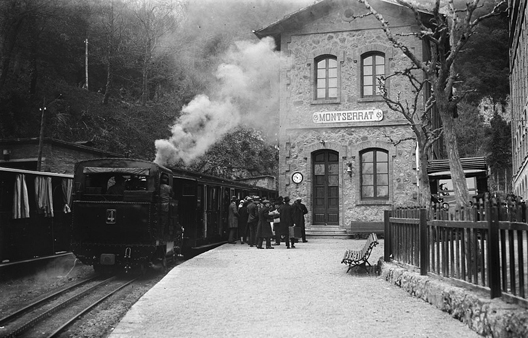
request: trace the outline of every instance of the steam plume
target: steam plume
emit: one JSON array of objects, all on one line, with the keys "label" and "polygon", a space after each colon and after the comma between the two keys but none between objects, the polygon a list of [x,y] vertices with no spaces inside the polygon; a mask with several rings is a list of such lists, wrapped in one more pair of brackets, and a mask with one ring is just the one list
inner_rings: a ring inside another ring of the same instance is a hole
[{"label": "steam plume", "polygon": [[272,38],[264,38],[257,43],[247,42],[238,42],[228,51],[214,74],[218,83],[212,88],[210,96],[203,94],[197,95],[189,104],[183,107],[182,113],[171,128],[172,136],[168,139],[156,140],[155,145],[157,152],[155,162],[167,166],[174,166],[182,161],[188,165],[201,156],[217,141],[241,123],[265,131],[271,130],[277,127],[275,120],[278,116],[278,86],[280,62],[282,57],[280,53],[274,51],[275,45]]}]

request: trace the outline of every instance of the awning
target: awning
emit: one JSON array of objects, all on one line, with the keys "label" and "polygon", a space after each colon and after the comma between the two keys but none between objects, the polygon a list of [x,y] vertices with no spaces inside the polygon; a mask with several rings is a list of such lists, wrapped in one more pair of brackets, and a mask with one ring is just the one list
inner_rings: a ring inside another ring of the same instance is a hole
[{"label": "awning", "polygon": [[[477,170],[476,172],[486,172],[488,168],[485,157],[472,157],[468,158],[461,158],[462,169],[467,173],[470,171]],[[450,168],[448,159],[443,159],[439,160],[430,160],[427,170],[428,174],[436,176],[439,175],[450,175]],[[439,174],[444,171],[446,173]]]},{"label": "awning", "polygon": [[148,176],[150,172],[150,169],[146,168],[122,168],[102,167],[86,167],[82,170],[84,174],[107,173],[114,173],[138,175],[144,175]]},{"label": "awning", "polygon": [[[444,176],[450,176],[452,172],[448,171],[441,171],[439,172],[430,173],[427,175],[431,177]],[[468,176],[477,176],[472,174],[486,173],[486,170],[478,170],[472,169],[470,170],[464,170],[465,175]]]}]

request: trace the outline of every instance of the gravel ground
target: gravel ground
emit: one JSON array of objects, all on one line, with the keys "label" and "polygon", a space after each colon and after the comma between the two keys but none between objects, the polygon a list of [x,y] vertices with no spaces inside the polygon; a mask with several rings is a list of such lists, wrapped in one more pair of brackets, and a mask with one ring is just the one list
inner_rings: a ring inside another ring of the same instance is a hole
[{"label": "gravel ground", "polygon": [[[50,261],[24,274],[19,273],[16,277],[4,278],[0,281],[0,317],[22,307],[41,295],[45,294],[77,281],[93,275],[93,268],[76,261],[74,255],[68,255]],[[108,302],[104,302],[71,326],[67,331],[59,336],[66,337],[106,338],[133,304],[165,275],[161,273],[155,272],[144,277],[128,289],[126,293],[114,296]],[[2,332],[5,328],[0,326],[0,336],[3,336]]]},{"label": "gravel ground", "polygon": [[[152,289],[147,292],[129,311],[110,336],[111,338],[150,337],[277,337],[416,337],[459,338],[479,336],[462,323],[424,301],[411,297],[403,290],[377,277],[356,272],[346,274],[347,266],[339,264],[347,248],[360,249],[365,240],[331,240],[315,239],[307,243],[300,243],[295,250],[288,250],[282,245],[273,250],[259,250],[240,244],[234,245],[228,244],[203,254],[176,267]],[[383,253],[382,242],[373,252],[370,261],[373,265]]]}]

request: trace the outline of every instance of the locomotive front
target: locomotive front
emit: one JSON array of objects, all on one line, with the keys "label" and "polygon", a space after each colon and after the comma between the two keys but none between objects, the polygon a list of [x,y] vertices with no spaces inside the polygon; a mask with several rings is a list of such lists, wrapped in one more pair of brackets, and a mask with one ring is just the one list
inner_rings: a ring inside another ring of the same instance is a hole
[{"label": "locomotive front", "polygon": [[106,268],[115,268],[126,271],[139,267],[144,267],[150,262],[157,260],[164,261],[167,248],[172,249],[173,245],[163,218],[164,214],[161,202],[159,184],[164,169],[151,162],[125,159],[101,159],[84,161],[77,163],[74,176],[72,252],[85,264],[92,265],[96,271]]}]

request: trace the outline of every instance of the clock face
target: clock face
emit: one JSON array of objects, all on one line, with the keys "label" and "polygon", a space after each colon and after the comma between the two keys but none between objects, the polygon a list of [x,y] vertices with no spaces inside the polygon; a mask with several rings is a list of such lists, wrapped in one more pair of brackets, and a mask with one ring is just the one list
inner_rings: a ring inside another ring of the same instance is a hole
[{"label": "clock face", "polygon": [[292,178],[293,182],[297,184],[301,183],[303,179],[303,175],[299,172],[295,172],[294,174],[293,172]]}]

